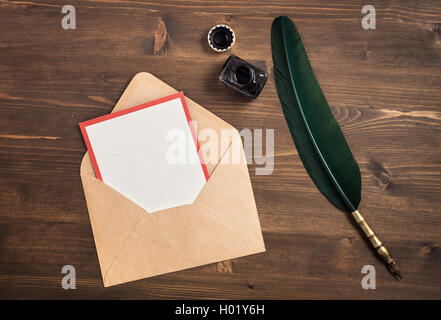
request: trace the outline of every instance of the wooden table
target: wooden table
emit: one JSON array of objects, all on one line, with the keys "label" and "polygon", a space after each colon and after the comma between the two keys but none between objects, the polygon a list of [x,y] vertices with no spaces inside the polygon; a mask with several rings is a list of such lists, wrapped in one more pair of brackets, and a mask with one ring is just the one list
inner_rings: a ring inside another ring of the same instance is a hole
[{"label": "wooden table", "polygon": [[[0,0],[0,298],[125,298],[148,299],[155,298],[370,299],[440,299],[441,295],[441,9],[440,1],[376,1],[376,30],[364,30],[361,26],[363,1],[349,0],[331,4],[326,1],[179,1],[137,1],[81,0],[72,2],[76,10],[76,30],[62,30],[62,3],[53,0],[21,1]],[[86,150],[77,123],[110,112],[132,76],[141,71],[151,72],[239,129],[275,129],[275,168],[272,175],[255,175],[255,162],[249,168],[267,249],[266,253],[165,275],[104,289],[79,174],[79,164]],[[397,282],[374,255],[346,215],[334,207],[319,193],[302,166],[281,111],[274,84],[270,43],[270,28],[273,17],[288,14],[297,24],[318,80],[361,168],[363,183],[361,211],[400,263],[405,278]],[[218,73],[229,54],[214,53],[206,43],[206,35],[211,26],[223,23],[230,25],[238,35],[233,53],[269,71],[269,81],[258,99],[250,101],[217,82]],[[68,264],[76,267],[77,290],[63,290],[61,267]],[[376,267],[376,291],[361,288],[362,267],[369,264]]]}]

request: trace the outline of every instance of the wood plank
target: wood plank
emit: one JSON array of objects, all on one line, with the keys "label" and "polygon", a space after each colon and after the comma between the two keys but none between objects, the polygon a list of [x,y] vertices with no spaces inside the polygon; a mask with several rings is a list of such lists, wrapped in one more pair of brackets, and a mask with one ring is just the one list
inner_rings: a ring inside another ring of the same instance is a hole
[{"label": "wood plank", "polygon": [[[123,298],[146,299],[160,298],[327,299],[439,299],[441,295],[441,211],[440,206],[441,176],[441,4],[437,1],[393,0],[376,4],[378,29],[366,31],[361,28],[361,0],[348,0],[331,3],[319,0],[221,1],[136,1],[76,0],[77,30],[62,30],[61,25],[61,3],[52,0],[24,1],[0,1],[0,298]],[[151,72],[238,128],[275,129],[274,172],[266,176],[255,175],[258,164],[252,162],[249,169],[267,249],[266,253],[206,266],[104,289],[102,283],[79,174],[79,165],[85,149],[77,123],[110,112],[132,77],[141,70]],[[318,192],[302,166],[280,109],[271,68],[270,28],[273,18],[281,14],[289,15],[297,24],[319,82],[361,168],[363,183],[361,211],[401,264],[405,279],[397,283],[372,253],[346,215],[334,207]],[[213,53],[206,43],[206,35],[211,25],[225,22],[235,30],[239,39],[231,52],[269,71],[269,81],[257,100],[249,100],[221,85],[216,78],[228,54]],[[71,264],[77,267],[77,290],[64,291],[61,287],[61,266]],[[364,264],[373,264],[377,271],[377,290],[363,290],[360,285]]]}]

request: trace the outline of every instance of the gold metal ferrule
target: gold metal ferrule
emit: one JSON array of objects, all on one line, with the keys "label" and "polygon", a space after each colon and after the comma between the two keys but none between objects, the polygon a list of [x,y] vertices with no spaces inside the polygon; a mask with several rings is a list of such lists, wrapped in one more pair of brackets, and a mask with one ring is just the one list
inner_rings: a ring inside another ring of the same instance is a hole
[{"label": "gold metal ferrule", "polygon": [[382,242],[379,238],[370,227],[364,218],[358,210],[351,213],[352,216],[360,227],[370,242],[374,249],[387,266],[390,272],[397,278],[401,279],[402,277],[399,269],[395,260],[391,256],[389,252]]}]

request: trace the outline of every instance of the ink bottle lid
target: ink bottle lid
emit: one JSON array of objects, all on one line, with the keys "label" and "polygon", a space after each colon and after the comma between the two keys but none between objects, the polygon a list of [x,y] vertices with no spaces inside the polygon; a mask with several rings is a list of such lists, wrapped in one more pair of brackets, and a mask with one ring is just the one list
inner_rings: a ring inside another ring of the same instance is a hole
[{"label": "ink bottle lid", "polygon": [[226,25],[216,25],[209,30],[208,37],[208,43],[212,49],[218,52],[224,52],[230,49],[235,44],[236,38],[234,31],[230,27]]}]

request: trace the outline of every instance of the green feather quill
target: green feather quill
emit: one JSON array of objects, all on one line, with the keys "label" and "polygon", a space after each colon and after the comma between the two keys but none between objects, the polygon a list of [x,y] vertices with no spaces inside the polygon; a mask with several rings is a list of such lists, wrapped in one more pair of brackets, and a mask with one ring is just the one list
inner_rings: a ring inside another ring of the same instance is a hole
[{"label": "green feather quill", "polygon": [[361,192],[361,177],[359,168],[337,122],[333,116],[323,93],[313,72],[299,34],[295,26],[288,17],[283,16],[275,19],[272,26],[271,35],[271,42],[274,65],[274,76],[278,94],[287,123],[300,157],[306,169],[314,182],[323,195],[332,203],[339,208],[352,212],[356,210],[360,202]]},{"label": "green feather quill", "polygon": [[325,97],[313,72],[299,34],[293,22],[287,16],[280,16],[273,21],[271,32],[271,44],[274,67],[274,77],[283,112],[300,157],[308,173],[322,194],[332,203],[339,208],[351,213],[377,252],[383,259],[395,276],[401,277],[395,261],[391,257],[389,253],[382,243],[369,227],[364,219],[357,210],[361,199],[361,177],[359,168],[339,126],[330,109]]}]

